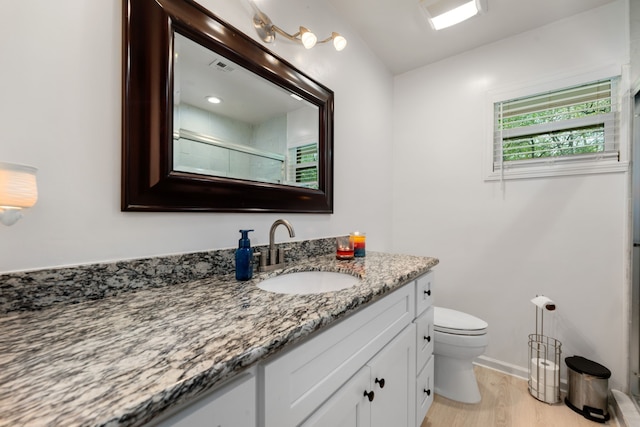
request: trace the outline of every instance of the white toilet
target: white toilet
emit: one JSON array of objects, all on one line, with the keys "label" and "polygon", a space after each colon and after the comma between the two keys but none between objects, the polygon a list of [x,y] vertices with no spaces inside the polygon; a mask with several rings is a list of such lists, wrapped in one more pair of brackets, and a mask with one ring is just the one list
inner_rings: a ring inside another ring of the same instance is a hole
[{"label": "white toilet", "polygon": [[449,399],[465,403],[480,403],[481,397],[473,369],[472,361],[477,357],[483,354],[488,344],[488,324],[484,321],[469,314],[450,309],[439,307],[434,307],[434,343],[435,369],[434,380],[436,393]]}]

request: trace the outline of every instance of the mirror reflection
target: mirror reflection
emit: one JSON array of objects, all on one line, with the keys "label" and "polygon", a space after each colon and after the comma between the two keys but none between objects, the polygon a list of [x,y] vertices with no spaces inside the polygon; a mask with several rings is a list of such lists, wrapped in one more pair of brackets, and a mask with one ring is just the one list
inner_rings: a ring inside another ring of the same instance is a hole
[{"label": "mirror reflection", "polygon": [[173,166],[175,171],[318,189],[318,150],[319,108],[284,89],[234,63],[225,57],[202,46],[175,31],[174,47]]}]

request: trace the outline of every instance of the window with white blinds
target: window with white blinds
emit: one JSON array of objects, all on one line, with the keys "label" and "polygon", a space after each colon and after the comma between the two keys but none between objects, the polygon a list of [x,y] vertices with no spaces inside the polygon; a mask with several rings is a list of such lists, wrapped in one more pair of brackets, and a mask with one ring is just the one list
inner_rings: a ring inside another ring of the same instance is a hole
[{"label": "window with white blinds", "polygon": [[318,189],[318,143],[313,143],[291,148],[289,150],[289,180],[296,183],[298,185],[314,189]]},{"label": "window with white blinds", "polygon": [[493,170],[504,176],[511,170],[540,167],[558,166],[565,164],[587,163],[602,161],[619,162],[618,111],[617,78],[610,78],[572,87],[494,103]]}]

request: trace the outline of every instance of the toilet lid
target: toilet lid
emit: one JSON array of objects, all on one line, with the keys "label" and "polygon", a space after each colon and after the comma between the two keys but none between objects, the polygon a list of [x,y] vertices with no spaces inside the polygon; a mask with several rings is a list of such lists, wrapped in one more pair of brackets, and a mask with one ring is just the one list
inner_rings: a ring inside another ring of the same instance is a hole
[{"label": "toilet lid", "polygon": [[446,308],[438,307],[434,307],[434,330],[441,332],[458,335],[481,335],[487,333],[488,324],[484,321],[476,317],[466,313]]}]

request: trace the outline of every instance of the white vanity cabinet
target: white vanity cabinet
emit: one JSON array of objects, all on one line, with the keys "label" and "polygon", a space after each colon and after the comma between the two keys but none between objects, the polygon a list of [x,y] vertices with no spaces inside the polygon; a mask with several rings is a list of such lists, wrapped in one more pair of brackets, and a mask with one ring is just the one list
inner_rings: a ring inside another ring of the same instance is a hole
[{"label": "white vanity cabinet", "polygon": [[432,288],[434,281],[434,272],[429,272],[416,280],[416,317],[413,322],[416,326],[415,345],[416,350],[415,415],[416,423],[415,425],[419,427],[424,419],[433,401],[434,395],[434,359],[433,355],[434,341],[434,316]]},{"label": "white vanity cabinet", "polygon": [[302,425],[302,427],[323,427],[327,426],[336,427],[370,427],[371,423],[371,416],[370,403],[368,399],[364,394],[363,390],[371,390],[371,375],[369,367],[363,367],[305,422]]},{"label": "white vanity cabinet", "polygon": [[228,383],[215,390],[210,394],[185,407],[179,408],[171,415],[156,425],[160,427],[247,427],[256,427],[256,378],[253,369],[239,375]]},{"label": "white vanity cabinet", "polygon": [[414,326],[409,324],[400,334],[361,369],[309,418],[301,426],[306,427],[371,427],[410,426],[414,424],[413,418],[414,385],[413,378],[414,372],[412,368],[414,361]]},{"label": "white vanity cabinet", "polygon": [[415,347],[414,342],[415,330],[414,325],[409,325],[390,343],[373,358],[368,364],[371,370],[371,388],[375,393],[374,400],[371,401],[371,427],[400,426],[413,426],[415,423],[414,419],[413,402],[415,398],[415,389],[413,379],[415,375]]},{"label": "white vanity cabinet", "polygon": [[[397,346],[409,347],[413,355],[407,360],[409,350],[405,348],[398,350],[407,354],[392,362],[385,358],[385,350],[391,351],[393,346],[387,347],[399,333],[408,328],[404,335],[415,335],[412,323],[415,310],[415,294],[413,285],[409,284],[398,289],[369,306],[321,332],[317,335],[260,366],[260,374],[264,388],[261,400],[259,419],[263,421],[262,427],[291,427],[300,425],[326,402],[339,394],[349,394],[350,378],[358,379],[362,369],[369,370],[369,375],[383,375],[383,363],[408,365],[401,368],[411,373],[411,377],[404,380],[413,382],[415,375],[415,340]],[[371,391],[376,379],[366,378],[366,387],[359,390],[360,397],[364,397],[365,390]],[[412,389],[409,395],[414,396]],[[348,412],[350,408],[342,408]]]}]

